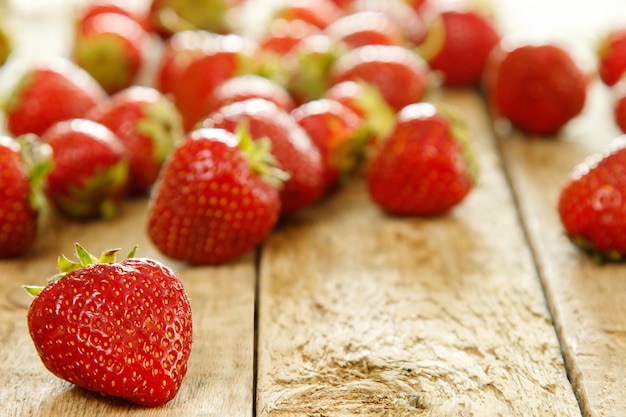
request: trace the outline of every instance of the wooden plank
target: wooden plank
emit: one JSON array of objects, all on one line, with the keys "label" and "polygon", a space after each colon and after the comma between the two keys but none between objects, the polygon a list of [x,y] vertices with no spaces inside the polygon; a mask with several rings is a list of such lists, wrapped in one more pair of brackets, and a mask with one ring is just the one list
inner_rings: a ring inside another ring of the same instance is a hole
[{"label": "wooden plank", "polygon": [[[558,137],[544,139],[523,135],[516,131],[499,138],[503,159],[517,197],[524,224],[533,247],[539,270],[563,348],[569,375],[585,416],[626,416],[626,393],[624,365],[626,358],[626,283],[623,278],[626,271],[623,265],[598,266],[574,248],[564,234],[556,208],[561,188],[567,180],[572,168],[590,154],[603,148],[611,139],[619,134],[612,119],[609,90],[597,80],[590,86],[588,101],[584,113],[570,123]],[[559,33],[558,38],[568,38],[571,45],[582,49],[595,47],[594,43],[606,29],[618,24],[626,25],[626,4],[618,0],[603,0],[595,2],[579,2],[557,1],[541,4],[552,8],[552,33]],[[534,10],[524,1],[501,2],[501,12],[508,31],[514,32],[521,27],[532,31],[544,26],[535,20],[523,17],[524,11]],[[561,15],[555,11],[569,8],[570,13]]]},{"label": "wooden plank", "polygon": [[[64,222],[44,236],[32,253],[19,260],[0,260],[0,401],[0,416],[55,416],[59,415],[154,416],[252,416],[254,338],[255,262],[253,252],[230,264],[218,267],[194,267],[166,259],[152,246],[143,230],[145,223],[146,199],[128,201],[117,220],[86,223]],[[26,315],[29,299],[20,287],[23,283],[44,284],[46,277],[56,272],[56,256],[61,252],[72,258],[74,241],[79,242],[95,253],[114,247],[121,247],[125,253],[135,245],[139,246],[137,255],[156,259],[172,267],[179,275],[190,298],[193,313],[194,339],[187,376],[176,398],[163,407],[154,409],[137,407],[78,389],[54,376],[43,367],[28,334]]]},{"label": "wooden plank", "polygon": [[392,217],[383,213],[369,200],[362,180],[357,180],[328,201],[279,228],[264,246],[260,274],[257,415],[261,417],[329,415],[458,416],[512,416],[581,415],[565,374],[561,353],[541,289],[496,152],[480,96],[470,91],[445,92],[443,100],[460,108],[476,139],[482,170],[479,185],[463,204],[446,216],[425,219]]}]

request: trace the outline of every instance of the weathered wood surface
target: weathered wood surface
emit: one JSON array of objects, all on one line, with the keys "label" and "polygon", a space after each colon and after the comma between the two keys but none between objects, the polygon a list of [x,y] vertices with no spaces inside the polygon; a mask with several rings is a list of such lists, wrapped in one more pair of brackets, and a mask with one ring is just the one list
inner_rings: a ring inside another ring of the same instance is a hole
[{"label": "weathered wood surface", "polygon": [[[145,200],[128,201],[115,222],[65,223],[53,225],[31,254],[20,260],[0,261],[0,416],[100,415],[105,416],[349,416],[626,416],[625,374],[626,340],[624,265],[597,266],[579,253],[564,238],[555,208],[558,191],[573,166],[618,133],[609,116],[608,91],[595,82],[586,112],[554,140],[530,138],[517,132],[496,136],[480,96],[473,90],[446,91],[439,99],[460,107],[477,140],[481,169],[480,184],[463,204],[444,217],[429,219],[398,218],[384,214],[368,199],[362,180],[357,179],[341,192],[280,226],[265,243],[257,266],[254,252],[222,267],[192,267],[162,258],[144,234]],[[29,300],[19,287],[22,283],[41,283],[54,272],[57,253],[72,253],[75,240],[96,252],[115,246],[126,251],[138,243],[140,255],[159,259],[177,269],[191,298],[194,317],[194,343],[189,372],[178,397],[161,409],[142,409],[85,392],[52,376],[43,368],[28,335],[25,316]],[[588,50],[603,27],[626,19],[626,4],[620,0],[597,0],[593,2],[494,0],[495,13],[506,33],[542,29]],[[24,53],[2,70],[1,91],[24,64],[39,56],[66,52],[67,26],[57,23],[67,10],[32,6],[40,1],[13,1],[31,35],[23,35]],[[55,35],[41,29],[50,24]]]}]

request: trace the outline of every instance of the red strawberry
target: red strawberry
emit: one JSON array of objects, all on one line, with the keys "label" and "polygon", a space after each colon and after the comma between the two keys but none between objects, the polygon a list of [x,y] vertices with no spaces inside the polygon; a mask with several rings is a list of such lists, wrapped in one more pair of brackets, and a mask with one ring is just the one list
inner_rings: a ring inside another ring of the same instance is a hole
[{"label": "red strawberry", "polygon": [[104,13],[114,13],[123,15],[134,20],[142,26],[147,31],[152,31],[148,19],[147,14],[140,10],[132,7],[124,0],[92,0],[83,6],[78,15],[78,31],[82,30],[81,24],[88,21],[92,17]]},{"label": "red strawberry", "polygon": [[167,38],[179,32],[190,30],[200,30],[217,33],[226,33],[231,31],[229,20],[227,18],[227,13],[231,9],[233,1],[229,0],[151,0],[148,15],[150,23],[154,30],[163,37]]},{"label": "red strawberry", "polygon": [[351,13],[344,16],[331,23],[326,29],[326,33],[332,38],[344,42],[348,47],[353,48],[368,45],[380,44],[383,45],[398,45],[403,46],[406,42],[403,31],[397,24],[384,13],[377,11],[364,10]]},{"label": "red strawberry", "polygon": [[152,196],[148,212],[148,234],[155,245],[167,257],[199,264],[219,264],[227,262],[249,251],[264,239],[274,226],[279,216],[280,208],[279,188],[281,181],[268,149],[269,141],[253,141],[245,132],[231,133],[221,129],[195,129],[174,151],[165,164]]},{"label": "red strawberry", "polygon": [[35,347],[45,367],[55,375],[77,386],[109,396],[119,397],[137,404],[150,407],[163,405],[175,397],[185,376],[192,343],[192,311],[181,281],[171,269],[155,260],[144,258],[132,258],[134,251],[123,261],[115,262],[115,250],[105,252],[99,260],[95,258],[77,244],[77,251],[80,263],[76,263],[61,255],[58,264],[60,272],[44,287],[25,287],[34,296],[28,312],[28,328]]},{"label": "red strawberry", "polygon": [[[22,255],[30,249],[36,240],[38,229],[38,219],[42,202],[37,199],[39,188],[50,167],[50,149],[46,146],[39,146],[33,141],[26,143],[28,138],[20,138],[20,142],[8,136],[0,136],[0,258],[12,257]],[[32,150],[36,151],[35,155],[28,154]]]},{"label": "red strawberry", "polygon": [[444,213],[460,203],[473,188],[475,181],[475,162],[473,158],[469,134],[460,120],[428,103],[416,103],[406,107],[399,112],[395,128],[370,162],[367,172],[368,189],[374,202],[389,212],[404,215],[430,216]]},{"label": "red strawberry", "polygon": [[292,111],[292,115],[298,124],[303,128],[320,151],[324,168],[325,190],[329,191],[340,185],[357,167],[361,159],[364,147],[368,138],[368,132],[363,118],[346,106],[337,101],[326,99],[318,99],[303,104]]},{"label": "red strawberry", "polygon": [[264,53],[272,55],[276,55],[280,56],[288,53],[302,40],[307,37],[314,34],[318,34],[323,31],[316,26],[303,20],[298,19],[290,20],[280,18],[276,18],[271,21],[268,28],[260,37],[259,44]]},{"label": "red strawberry", "polygon": [[331,85],[347,80],[367,82],[377,88],[385,99],[396,112],[407,105],[420,101],[425,94],[428,84],[428,66],[422,58],[410,50],[401,46],[377,45],[369,45],[351,50],[337,59],[330,73]]},{"label": "red strawberry", "polygon": [[143,194],[148,191],[156,179],[162,163],[176,144],[183,138],[182,124],[179,113],[170,100],[153,88],[137,86],[133,86],[117,93],[108,100],[100,102],[86,114],[85,118],[92,120],[105,126],[118,136],[126,150],[129,160],[129,170],[130,192],[136,194]]},{"label": "red strawberry", "polygon": [[105,126],[85,119],[72,119],[56,123],[41,136],[41,141],[51,146],[53,151],[53,167],[47,176],[45,187],[45,191],[52,204],[60,214],[73,219],[88,219],[100,216],[110,218],[114,216],[116,206],[127,190],[128,172],[128,162],[125,150],[119,138]]},{"label": "red strawberry", "polygon": [[250,99],[245,101],[233,103],[222,108],[203,121],[203,126],[221,128],[234,132],[241,123],[246,124],[253,139],[267,138],[271,143],[271,151],[277,160],[280,168],[289,174],[289,178],[285,183],[280,195],[282,204],[282,215],[288,215],[311,205],[319,199],[324,190],[323,170],[321,157],[318,150],[306,133],[295,121],[291,115],[267,100],[259,99]]},{"label": "red strawberry", "polygon": [[599,44],[597,49],[598,69],[601,80],[607,85],[612,86],[620,80],[626,71],[626,28],[616,28],[606,33]]},{"label": "red strawberry", "polygon": [[465,9],[447,9],[440,12],[429,24],[428,36],[420,49],[420,53],[428,62],[431,68],[443,74],[443,84],[458,86],[478,84],[481,80],[486,61],[489,54],[499,41],[500,37],[493,24],[487,17],[475,10]]},{"label": "red strawberry", "polygon": [[624,133],[626,133],[626,78],[625,78],[613,86],[613,113],[614,119],[619,129]]},{"label": "red strawberry", "polygon": [[78,65],[86,70],[109,93],[114,93],[130,86],[136,82],[145,62],[144,52],[148,42],[148,34],[140,24],[132,18],[120,13],[98,13],[81,22],[81,29],[76,32],[71,54],[73,58]]},{"label": "red strawberry", "polygon": [[287,111],[291,111],[295,106],[294,100],[285,88],[276,82],[261,76],[252,74],[248,74],[234,77],[225,81],[216,87],[212,95],[209,99],[209,103],[207,107],[209,114],[228,104],[239,101],[243,101],[252,98],[261,98],[272,102],[281,108]]},{"label": "red strawberry", "polygon": [[575,245],[588,252],[598,261],[623,259],[626,255],[626,206],[624,202],[626,178],[626,137],[620,136],[611,142],[605,150],[589,157],[574,169],[570,179],[562,189],[559,200],[558,209],[561,221],[568,236]]},{"label": "red strawberry", "polygon": [[587,78],[566,50],[554,44],[529,44],[511,45],[505,38],[491,53],[486,66],[484,77],[484,84],[489,102],[497,115],[506,118],[515,126],[530,133],[545,135],[555,134],[568,122],[582,111],[586,100]]},{"label": "red strawberry", "polygon": [[183,64],[177,63],[178,69],[170,67],[173,72],[169,84],[175,103],[181,114],[185,130],[189,131],[204,117],[208,115],[209,100],[215,88],[229,78],[246,73],[251,73],[254,66],[255,58],[259,52],[258,43],[235,34],[228,35],[217,35],[204,37],[201,42],[200,48],[181,49]]},{"label": "red strawberry", "polygon": [[10,92],[4,107],[6,114],[8,131],[15,137],[27,133],[34,133],[39,135],[53,124],[59,121],[83,116],[92,107],[98,102],[106,98],[106,94],[97,82],[85,71],[70,61],[62,58],[57,58],[46,63],[27,69]]},{"label": "red strawberry", "polygon": [[344,12],[331,0],[292,0],[279,9],[274,18],[282,18],[288,20],[302,20],[311,24],[321,29],[325,28],[341,16]]}]

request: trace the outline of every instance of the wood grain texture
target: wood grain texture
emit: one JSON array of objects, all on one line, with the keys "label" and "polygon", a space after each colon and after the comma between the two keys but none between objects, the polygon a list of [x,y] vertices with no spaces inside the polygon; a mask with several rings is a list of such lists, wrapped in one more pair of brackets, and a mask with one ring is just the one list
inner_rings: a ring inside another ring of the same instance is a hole
[{"label": "wood grain texture", "polygon": [[[97,415],[110,416],[252,416],[253,384],[255,274],[255,262],[253,252],[230,264],[218,267],[193,267],[166,259],[152,246],[144,231],[147,200],[140,199],[127,202],[116,220],[85,223],[62,222],[51,227],[32,253],[22,259],[0,261],[0,380],[0,417]],[[105,398],[74,387],[70,384],[55,377],[43,367],[28,333],[26,317],[29,298],[20,286],[24,284],[44,285],[46,278],[56,272],[56,256],[62,252],[73,260],[73,244],[76,240],[95,254],[109,248],[121,247],[125,253],[138,244],[137,255],[156,259],[172,267],[178,274],[190,299],[193,315],[193,343],[187,376],[177,396],[164,407],[151,409],[136,407],[124,402]]]},{"label": "wood grain texture", "polygon": [[260,279],[258,416],[364,415],[415,416],[512,416],[580,415],[577,404],[565,374],[561,354],[532,259],[517,218],[516,211],[500,168],[481,100],[474,92],[447,93],[442,99],[458,107],[469,122],[479,149],[481,171],[480,183],[466,201],[447,216],[425,219],[392,217],[381,212],[368,198],[363,182],[358,180],[326,203],[280,228],[268,241],[263,250]]}]

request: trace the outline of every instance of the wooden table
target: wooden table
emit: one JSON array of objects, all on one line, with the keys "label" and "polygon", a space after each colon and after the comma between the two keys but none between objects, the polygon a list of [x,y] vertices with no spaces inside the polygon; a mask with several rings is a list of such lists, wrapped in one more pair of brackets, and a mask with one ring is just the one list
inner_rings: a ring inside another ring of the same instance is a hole
[{"label": "wooden table", "polygon": [[[158,253],[144,233],[146,199],[126,201],[118,218],[112,222],[60,223],[46,231],[32,252],[20,259],[0,261],[0,416],[302,416],[613,416],[626,416],[626,270],[624,265],[597,265],[573,248],[564,235],[555,208],[558,194],[572,167],[619,133],[611,120],[609,91],[594,80],[585,111],[556,138],[534,138],[515,131],[503,134],[495,127],[478,92],[471,89],[445,90],[437,98],[460,108],[473,133],[481,167],[480,183],[464,203],[440,218],[398,218],[384,214],[370,201],[359,177],[344,190],[278,227],[259,250],[221,267],[194,267],[170,261]],[[47,372],[40,362],[28,334],[25,316],[29,300],[19,285],[41,283],[54,271],[57,253],[71,254],[76,240],[96,253],[113,246],[127,250],[138,243],[139,255],[159,259],[178,271],[192,301],[195,331],[189,371],[178,397],[162,408],[143,409],[77,389]],[[544,1],[540,0],[494,0],[494,10],[504,33],[540,30],[543,36],[560,36],[588,54],[602,31],[614,23],[626,24],[626,3],[621,0]],[[15,20],[28,29],[16,58],[3,69],[0,87],[33,56],[66,52],[67,26],[58,23],[64,12],[43,1],[44,9],[14,0]]]}]

